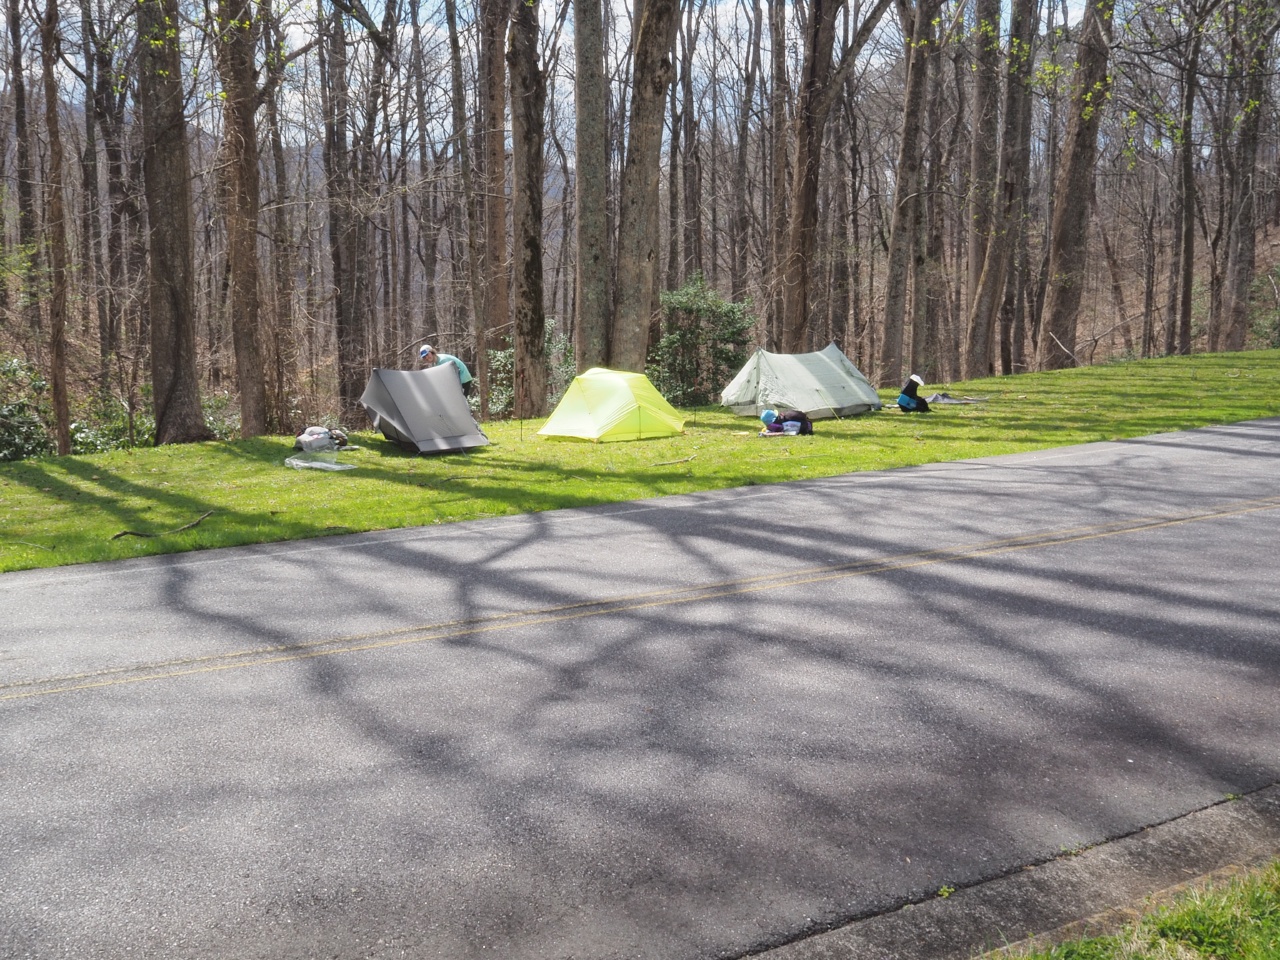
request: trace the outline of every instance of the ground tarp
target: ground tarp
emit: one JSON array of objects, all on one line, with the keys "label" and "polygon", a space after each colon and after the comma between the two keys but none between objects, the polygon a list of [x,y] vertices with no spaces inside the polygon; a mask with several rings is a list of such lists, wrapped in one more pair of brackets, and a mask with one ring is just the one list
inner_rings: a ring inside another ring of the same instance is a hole
[{"label": "ground tarp", "polygon": [[488,444],[488,440],[473,418],[454,365],[448,364],[412,371],[375,369],[360,400],[375,429],[380,430],[386,438],[406,448],[422,453],[461,451]]},{"label": "ground tarp", "polygon": [[758,415],[766,409],[794,409],[806,412],[812,419],[850,416],[881,409],[882,403],[876,389],[833,342],[821,351],[802,354],[778,354],[759,349],[722,392],[722,404],[740,415]]},{"label": "ground tarp", "polygon": [[683,432],[683,418],[658,392],[643,374],[593,368],[576,377],[547,421],[538,433],[545,436],[607,442],[672,436]]}]

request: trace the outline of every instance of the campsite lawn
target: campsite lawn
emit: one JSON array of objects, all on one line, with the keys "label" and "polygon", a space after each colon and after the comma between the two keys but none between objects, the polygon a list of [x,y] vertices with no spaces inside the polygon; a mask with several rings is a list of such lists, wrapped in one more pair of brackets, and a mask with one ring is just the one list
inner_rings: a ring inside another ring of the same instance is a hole
[{"label": "campsite lawn", "polygon": [[952,384],[928,384],[922,392],[988,398],[978,405],[937,407],[930,415],[902,415],[891,405],[897,389],[882,391],[886,411],[841,421],[819,420],[814,437],[759,438],[757,421],[713,407],[687,411],[685,435],[661,440],[600,444],[545,439],[535,433],[543,421],[485,423],[492,444],[468,453],[425,457],[406,453],[373,432],[352,432],[357,449],[337,455],[356,469],[339,472],[291,469],[283,464],[292,453],[292,436],[184,445],[0,464],[0,572],[506,515],[1011,453],[1094,441],[1119,439],[1280,414],[1280,350],[1137,361]]}]

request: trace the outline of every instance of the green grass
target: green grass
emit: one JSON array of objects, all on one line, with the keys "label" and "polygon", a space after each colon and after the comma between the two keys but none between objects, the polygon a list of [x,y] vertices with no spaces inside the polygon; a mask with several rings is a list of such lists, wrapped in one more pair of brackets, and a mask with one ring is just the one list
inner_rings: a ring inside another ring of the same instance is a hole
[{"label": "green grass", "polygon": [[1184,894],[1172,903],[1108,936],[1088,938],[1064,943],[1046,951],[1024,952],[1015,949],[1004,954],[1022,960],[1277,960],[1280,956],[1280,860],[1267,868],[1246,876]]},{"label": "green grass", "polygon": [[[717,408],[688,411],[685,435],[663,440],[602,444],[550,440],[535,435],[541,421],[486,423],[492,445],[464,454],[424,457],[408,454],[374,433],[352,433],[359,448],[338,458],[357,467],[344,473],[289,469],[282,463],[292,452],[292,437],[199,444],[0,464],[0,572],[523,513],[1017,452],[1095,441],[1119,439],[1280,414],[1280,350],[1153,360],[925,387],[990,399],[977,406],[939,406],[931,416],[904,416],[894,410],[841,421],[819,420],[815,437],[760,439],[755,421]],[[171,533],[208,513],[196,526]],[[154,536],[116,536],[125,530]],[[882,393],[891,403],[897,390]]]}]

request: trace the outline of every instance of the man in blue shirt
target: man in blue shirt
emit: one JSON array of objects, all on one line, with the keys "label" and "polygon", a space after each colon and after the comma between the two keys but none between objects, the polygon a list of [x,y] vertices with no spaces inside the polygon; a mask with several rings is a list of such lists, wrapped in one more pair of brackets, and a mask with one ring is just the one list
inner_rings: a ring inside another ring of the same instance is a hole
[{"label": "man in blue shirt", "polygon": [[430,367],[448,363],[453,364],[458,374],[464,395],[470,398],[473,388],[473,378],[465,364],[457,357],[449,354],[439,353],[431,344],[423,344],[419,351],[421,360],[424,367]]}]

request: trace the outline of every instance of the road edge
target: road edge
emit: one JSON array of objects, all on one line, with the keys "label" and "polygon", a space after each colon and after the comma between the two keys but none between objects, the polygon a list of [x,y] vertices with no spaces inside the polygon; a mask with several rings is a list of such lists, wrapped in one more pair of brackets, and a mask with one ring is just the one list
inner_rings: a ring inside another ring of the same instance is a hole
[{"label": "road edge", "polygon": [[1234,875],[1280,857],[1280,782],[1117,839],[939,897],[862,920],[754,955],[773,960],[960,960],[983,956],[998,957],[1018,947],[1046,948],[1066,940],[1111,932],[1188,888]]}]

